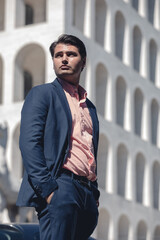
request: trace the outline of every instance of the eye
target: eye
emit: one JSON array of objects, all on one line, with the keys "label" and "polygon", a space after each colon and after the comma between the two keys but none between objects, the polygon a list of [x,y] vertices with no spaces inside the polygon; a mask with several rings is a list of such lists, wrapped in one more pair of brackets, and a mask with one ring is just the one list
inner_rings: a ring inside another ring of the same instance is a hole
[{"label": "eye", "polygon": [[57,58],[62,57],[62,53],[56,53],[54,57]]},{"label": "eye", "polygon": [[78,55],[74,52],[68,52],[67,55],[69,57],[73,57]]}]

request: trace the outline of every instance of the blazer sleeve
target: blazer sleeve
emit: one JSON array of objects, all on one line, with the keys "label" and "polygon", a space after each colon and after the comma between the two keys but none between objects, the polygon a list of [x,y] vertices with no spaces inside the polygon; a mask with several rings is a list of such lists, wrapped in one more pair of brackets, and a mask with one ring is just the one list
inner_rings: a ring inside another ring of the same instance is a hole
[{"label": "blazer sleeve", "polygon": [[19,143],[24,165],[28,175],[28,180],[36,194],[44,198],[46,197],[58,187],[55,179],[51,175],[46,165],[46,162],[44,154],[44,134],[45,124],[47,116],[49,101],[48,93],[43,86],[34,87],[27,96],[24,104],[22,109],[21,116],[20,139]]}]

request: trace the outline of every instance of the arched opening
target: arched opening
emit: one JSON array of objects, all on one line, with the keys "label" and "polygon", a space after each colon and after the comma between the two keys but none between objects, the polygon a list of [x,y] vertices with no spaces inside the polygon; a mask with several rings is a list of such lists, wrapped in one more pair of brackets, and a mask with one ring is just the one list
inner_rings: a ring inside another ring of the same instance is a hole
[{"label": "arched opening", "polygon": [[157,46],[154,40],[153,39],[150,41],[149,48],[149,55],[150,53],[149,62],[150,63],[149,66],[150,79],[155,85],[156,83],[156,72],[157,68],[156,70],[157,64]]},{"label": "arched opening", "polygon": [[160,239],[160,226],[157,226],[155,229],[154,234],[154,238],[152,239],[156,240]]},{"label": "arched opening", "polygon": [[130,224],[128,218],[124,215],[120,217],[118,225],[118,239],[121,240],[129,240],[129,230]]},{"label": "arched opening", "polygon": [[82,1],[76,0],[74,0],[73,3],[73,25],[78,28],[81,32],[84,32],[84,27],[85,21],[84,23],[85,16],[86,4],[86,0],[80,0]]},{"label": "arched opening", "polygon": [[99,215],[99,219],[97,229],[97,239],[102,239],[109,240],[109,236],[110,224],[110,216],[107,210],[102,208],[101,210],[100,208]]},{"label": "arched opening", "polygon": [[25,25],[33,24],[34,20],[34,11],[32,7],[30,5],[26,4],[25,5]]},{"label": "arched opening", "polygon": [[136,89],[134,95],[134,118],[135,132],[138,136],[142,136],[142,132],[143,116],[143,95],[140,89]]},{"label": "arched opening", "polygon": [[123,127],[124,127],[125,120],[126,106],[126,84],[123,78],[122,77],[118,77],[116,84],[116,120],[117,124]]},{"label": "arched opening", "polygon": [[152,144],[157,145],[158,141],[159,129],[159,106],[156,100],[154,99],[153,98],[151,105],[151,140]]},{"label": "arched opening", "polygon": [[145,222],[144,221],[140,221],[137,228],[137,240],[143,240],[141,239],[146,240],[147,240],[147,227]]},{"label": "arched opening", "polygon": [[128,157],[128,152],[126,147],[122,144],[120,144],[117,151],[117,191],[119,195],[125,197],[126,195],[126,183],[127,173]]},{"label": "arched opening", "polygon": [[0,58],[0,104],[2,104],[2,100],[3,90],[2,91],[3,85],[3,78],[2,80],[3,74],[3,65],[1,57]]},{"label": "arched opening", "polygon": [[24,71],[24,99],[26,97],[28,93],[31,89],[33,85],[33,80],[32,76],[28,71]]},{"label": "arched opening", "polygon": [[26,25],[39,23],[47,21],[46,20],[46,0],[38,0],[40,1],[34,0],[26,0],[22,1],[20,0],[16,0],[16,27],[20,27]]},{"label": "arched opening", "polygon": [[98,64],[97,68],[96,69],[96,104],[97,110],[104,118],[105,116],[105,111],[107,95],[107,82],[108,74],[106,69],[104,65],[102,64]]},{"label": "arched opening", "polygon": [[15,129],[13,133],[13,137],[12,152],[12,172],[15,178],[20,179],[22,178],[23,174],[23,167],[21,155],[19,148],[19,140],[20,130],[20,126],[18,123],[18,125]]},{"label": "arched opening", "polygon": [[105,43],[105,32],[106,26],[107,12],[107,8],[106,1],[102,0],[96,0],[95,13],[95,38],[96,42],[100,44],[100,45],[104,47]]},{"label": "arched opening", "polygon": [[138,153],[136,157],[136,201],[140,203],[143,203],[144,193],[145,177],[145,160],[144,156],[140,153]]},{"label": "arched opening", "polygon": [[41,84],[45,82],[45,57],[44,50],[38,45],[34,44],[30,44],[22,48],[17,55],[15,62],[15,69],[14,90],[14,101],[22,101],[25,97],[30,89],[34,86]]},{"label": "arched opening", "polygon": [[122,60],[123,60],[124,45],[125,31],[125,20],[121,12],[118,11],[116,14],[115,21],[115,52],[116,56]]},{"label": "arched opening", "polygon": [[148,0],[148,19],[150,23],[154,25],[154,21],[155,9],[155,0],[150,1],[152,0]]},{"label": "arched opening", "polygon": [[3,31],[4,30],[4,26],[5,12],[5,1],[4,0],[0,0],[0,31]]},{"label": "arched opening", "polygon": [[153,207],[156,209],[160,209],[160,164],[156,161],[153,165],[153,170],[152,175],[153,173],[152,177],[153,175],[153,187],[152,185],[153,189],[152,187],[153,191]]},{"label": "arched opening", "polygon": [[141,57],[142,41],[142,35],[140,29],[136,26],[135,25],[133,32],[133,66],[136,71],[140,72],[141,62]]},{"label": "arched opening", "polygon": [[107,169],[108,159],[109,143],[106,137],[104,137],[106,136],[102,134],[101,133],[99,142],[98,157],[99,161],[98,162],[98,168],[97,166],[98,172],[98,179],[99,187],[100,187],[105,190],[106,190],[106,179]]},{"label": "arched opening", "polygon": [[138,11],[139,7],[139,0],[132,0],[132,5],[135,10]]}]

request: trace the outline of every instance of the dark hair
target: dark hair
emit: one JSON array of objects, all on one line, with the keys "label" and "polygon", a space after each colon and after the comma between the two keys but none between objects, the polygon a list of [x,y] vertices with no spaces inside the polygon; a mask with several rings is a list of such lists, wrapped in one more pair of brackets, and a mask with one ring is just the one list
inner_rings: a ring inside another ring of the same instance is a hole
[{"label": "dark hair", "polygon": [[62,43],[68,45],[72,45],[77,47],[82,58],[85,58],[87,54],[86,51],[85,45],[84,44],[80,39],[75,36],[66,34],[63,34],[59,36],[58,40],[53,42],[50,47],[49,49],[52,57],[54,56],[54,52],[55,48],[57,45],[57,44]]}]

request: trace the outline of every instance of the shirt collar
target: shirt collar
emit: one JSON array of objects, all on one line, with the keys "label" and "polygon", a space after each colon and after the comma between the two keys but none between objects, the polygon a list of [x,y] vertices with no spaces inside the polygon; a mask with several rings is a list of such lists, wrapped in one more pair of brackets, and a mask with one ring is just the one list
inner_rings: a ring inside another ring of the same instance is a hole
[{"label": "shirt collar", "polygon": [[74,94],[78,94],[79,96],[79,98],[81,102],[85,102],[87,97],[87,93],[86,91],[82,86],[78,85],[78,87],[75,86],[61,79],[58,79],[58,80],[62,86],[62,88],[72,96]]}]

